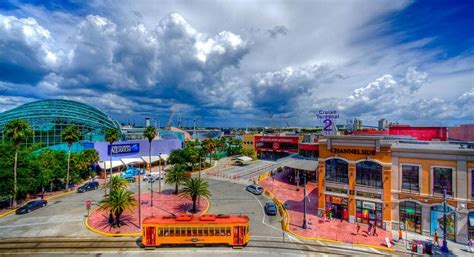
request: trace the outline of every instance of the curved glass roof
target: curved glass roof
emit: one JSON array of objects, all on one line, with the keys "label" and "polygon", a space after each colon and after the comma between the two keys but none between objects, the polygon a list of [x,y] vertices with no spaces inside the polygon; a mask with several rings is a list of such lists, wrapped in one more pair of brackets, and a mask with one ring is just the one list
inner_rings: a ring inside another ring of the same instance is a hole
[{"label": "curved glass roof", "polygon": [[3,132],[5,124],[11,120],[19,118],[28,121],[32,127],[34,131],[33,143],[38,142],[43,142],[48,146],[60,143],[63,143],[61,137],[62,131],[66,126],[71,125],[77,126],[80,130],[84,140],[93,141],[103,140],[103,136],[106,130],[110,128],[117,128],[120,132],[120,125],[112,118],[96,108],[79,102],[68,100],[52,99],[50,100],[42,100],[28,103],[7,111],[0,113],[0,131]]}]

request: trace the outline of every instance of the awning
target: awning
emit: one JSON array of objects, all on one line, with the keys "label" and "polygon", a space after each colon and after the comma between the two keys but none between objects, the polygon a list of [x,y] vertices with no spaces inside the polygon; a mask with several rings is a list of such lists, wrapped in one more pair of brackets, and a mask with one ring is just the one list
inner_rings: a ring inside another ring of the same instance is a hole
[{"label": "awning", "polygon": [[[99,161],[98,164],[99,165],[101,169],[110,169],[110,161],[105,161],[107,162],[101,161]],[[112,167],[114,168],[118,167],[123,166],[123,162],[120,160],[113,160],[112,163]]]},{"label": "awning", "polygon": [[[160,156],[161,158],[161,160],[166,161],[168,160],[169,156],[168,154],[161,154],[161,156],[159,155],[155,155],[157,156],[153,155],[151,157],[151,161],[152,163],[156,162],[160,160]],[[148,164],[149,162],[150,157],[148,156],[141,156],[141,160],[142,158],[144,162]]]},{"label": "awning", "polygon": [[285,164],[286,167],[300,170],[313,171],[314,171],[317,169],[318,163],[317,161],[311,160],[296,159],[291,162]]},{"label": "awning", "polygon": [[238,160],[246,162],[244,161],[252,161],[253,159],[249,157],[245,156],[244,156],[237,157]]},{"label": "awning", "polygon": [[144,163],[144,160],[142,158],[138,158],[139,157],[135,158],[121,158],[121,162],[125,165],[127,165],[131,163]]}]

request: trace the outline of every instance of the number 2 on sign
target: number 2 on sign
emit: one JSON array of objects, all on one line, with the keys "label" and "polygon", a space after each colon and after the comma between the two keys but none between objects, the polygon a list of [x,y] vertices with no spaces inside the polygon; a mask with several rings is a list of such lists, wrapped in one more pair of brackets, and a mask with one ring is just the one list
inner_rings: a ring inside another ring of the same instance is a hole
[{"label": "number 2 on sign", "polygon": [[332,131],[331,124],[332,126],[332,121],[329,119],[325,119],[323,122],[325,125],[323,129],[323,131]]}]

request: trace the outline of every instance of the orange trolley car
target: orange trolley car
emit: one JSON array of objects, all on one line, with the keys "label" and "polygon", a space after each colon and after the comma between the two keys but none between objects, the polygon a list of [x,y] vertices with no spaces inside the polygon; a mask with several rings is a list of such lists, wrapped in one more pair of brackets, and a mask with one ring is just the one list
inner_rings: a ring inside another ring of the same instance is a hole
[{"label": "orange trolley car", "polygon": [[249,218],[244,215],[221,215],[210,214],[198,215],[182,214],[175,216],[153,216],[145,218],[143,222],[142,242],[145,247],[157,247],[163,245],[195,245],[220,244],[236,246],[246,246],[250,239],[249,224]]}]

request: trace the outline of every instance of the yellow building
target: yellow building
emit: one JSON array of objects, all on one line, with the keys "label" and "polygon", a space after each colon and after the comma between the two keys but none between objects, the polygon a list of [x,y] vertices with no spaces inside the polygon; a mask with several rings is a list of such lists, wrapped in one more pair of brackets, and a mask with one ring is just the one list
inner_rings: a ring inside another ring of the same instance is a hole
[{"label": "yellow building", "polygon": [[243,149],[250,149],[255,150],[255,134],[244,134],[242,137]]},{"label": "yellow building", "polygon": [[448,214],[447,231],[448,237],[459,242],[466,242],[469,238],[474,238],[474,149],[468,149],[459,145],[446,142],[401,141],[393,139],[385,140],[383,136],[330,136],[320,141],[318,168],[318,209],[332,212],[333,216],[350,222],[371,223],[387,230],[400,228],[426,235],[433,235],[435,230],[442,236],[443,190],[447,191]]}]

